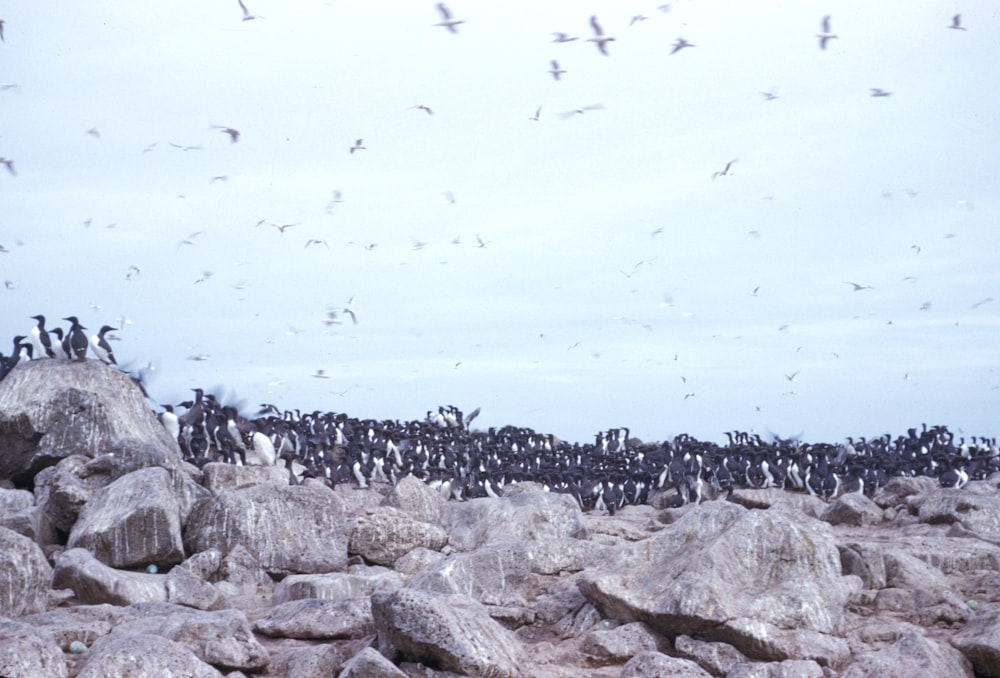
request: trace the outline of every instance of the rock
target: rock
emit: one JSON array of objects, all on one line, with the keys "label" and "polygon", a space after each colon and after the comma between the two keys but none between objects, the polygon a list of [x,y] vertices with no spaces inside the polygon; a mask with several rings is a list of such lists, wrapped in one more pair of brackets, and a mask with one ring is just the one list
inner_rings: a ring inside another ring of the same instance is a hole
[{"label": "rock", "polygon": [[289,485],[288,471],[284,467],[274,466],[248,465],[244,466],[220,462],[209,462],[202,467],[202,484],[213,496],[225,490],[237,490],[262,484],[273,484],[281,486]]},{"label": "rock", "polygon": [[295,600],[270,607],[267,616],[255,621],[254,630],[267,636],[303,639],[320,639],[361,638],[374,632],[370,599],[366,597],[335,600],[311,599]]},{"label": "rock", "polygon": [[131,606],[134,617],[126,624],[116,628],[111,635],[154,634],[185,645],[201,660],[223,670],[256,671],[266,667],[269,657],[268,652],[255,638],[246,615],[239,610],[199,611],[167,603],[144,603]]},{"label": "rock", "polygon": [[755,663],[742,663],[735,665],[725,678],[823,678],[824,674],[823,668],[815,662],[806,660],[786,660],[781,662]]},{"label": "rock", "polygon": [[914,676],[965,676],[973,678],[972,665],[960,652],[951,647],[916,633],[910,633],[887,648],[862,654],[840,672],[840,678],[866,678],[877,675],[881,678],[910,678]]},{"label": "rock", "polygon": [[514,678],[523,675],[519,668],[521,660],[517,642],[505,629],[492,619],[478,603],[456,596],[439,596],[404,588],[391,592],[377,592],[372,595],[372,609],[377,631],[379,652],[394,662],[404,659],[420,662],[470,676],[507,676]]},{"label": "rock", "polygon": [[449,533],[449,543],[458,551],[472,551],[487,543],[518,541],[525,543],[531,558],[532,571],[538,573],[557,573],[562,570],[579,569],[579,555],[572,552],[567,542],[585,537],[587,533],[579,505],[570,495],[540,491],[522,491],[512,496],[498,499],[482,498],[460,503],[454,502],[445,505],[442,510],[442,520]]},{"label": "rock", "polygon": [[856,542],[851,542],[844,544],[838,544],[843,574],[858,576],[866,589],[881,589],[887,586],[887,578],[884,559],[884,551],[881,544],[875,544]]},{"label": "rock", "polygon": [[83,605],[60,608],[24,617],[21,620],[51,635],[62,650],[67,651],[72,643],[77,642],[89,647],[98,639],[110,633],[114,627],[125,622],[129,617],[128,608],[105,604],[99,605]]},{"label": "rock", "polygon": [[879,506],[883,508],[897,507],[901,506],[909,508],[908,499],[939,490],[940,486],[936,479],[924,476],[914,477],[893,477],[883,486],[876,491],[872,500]]},{"label": "rock", "polygon": [[82,472],[90,458],[82,455],[71,455],[59,461],[56,465],[45,468],[35,476],[35,489],[36,503],[42,508],[54,528],[68,534],[77,519],[80,512],[96,490],[111,481],[105,476],[99,476]]},{"label": "rock", "polygon": [[669,645],[662,637],[658,635],[642,622],[634,622],[608,629],[599,629],[588,632],[581,640],[580,649],[594,662],[600,664],[623,663],[636,655],[646,651],[659,651],[662,645]]},{"label": "rock", "polygon": [[530,555],[524,542],[503,542],[489,544],[471,552],[454,554],[436,563],[412,580],[410,586],[414,589],[429,592],[448,594],[461,594],[487,605],[505,606],[514,605],[523,606],[528,604],[525,590],[531,575]]},{"label": "rock", "polygon": [[382,505],[399,509],[415,520],[435,524],[440,523],[441,511],[446,502],[439,492],[414,476],[405,476],[392,488],[382,501]]},{"label": "rock", "polygon": [[69,675],[67,665],[60,647],[50,633],[33,625],[0,617],[0,675],[9,678],[30,678],[43,676],[47,678],[62,678]]},{"label": "rock", "polygon": [[193,572],[176,566],[165,577],[166,601],[168,602],[204,610],[214,610],[223,608],[225,604],[223,597],[216,588]]},{"label": "rock", "polygon": [[711,674],[707,672],[691,660],[673,657],[654,651],[645,651],[631,658],[623,667],[620,678],[662,678],[668,676],[672,678],[710,678]]},{"label": "rock", "polygon": [[56,360],[38,360],[20,363],[0,384],[0,448],[6,452],[0,458],[0,478],[9,478],[19,485],[28,485],[36,473],[66,457],[76,454],[94,457],[125,440],[141,441],[162,447],[165,452],[180,460],[180,450],[150,410],[141,392],[126,374],[95,360],[76,362]]},{"label": "rock", "polygon": [[88,604],[109,603],[115,605],[129,605],[141,602],[165,601],[167,597],[164,578],[160,575],[150,575],[145,573],[116,570],[100,562],[88,550],[81,548],[73,548],[59,555],[52,573],[52,586],[57,589],[62,588],[71,589],[79,603]]},{"label": "rock", "polygon": [[951,644],[965,656],[971,663],[977,675],[995,677],[1000,676],[1000,612],[981,613],[972,617],[965,626],[951,640]]},{"label": "rock", "polygon": [[407,678],[405,674],[391,662],[382,655],[372,648],[365,648],[344,664],[338,678]]},{"label": "rock", "polygon": [[335,573],[315,575],[290,575],[282,580],[275,589],[273,600],[274,605],[296,600],[313,598],[317,599],[336,600],[369,596],[376,590],[394,589],[403,587],[403,579],[390,569],[372,568],[376,572],[370,572],[363,576],[349,573]]},{"label": "rock", "polygon": [[347,538],[343,506],[337,497],[326,488],[318,486],[284,486],[264,484],[237,490],[227,490],[194,506],[185,527],[184,546],[190,554],[213,548],[226,555],[237,546],[245,548],[266,572],[279,575],[341,571],[347,566]]},{"label": "rock", "polygon": [[843,495],[832,504],[820,515],[820,519],[834,525],[851,525],[859,526],[879,524],[883,519],[883,510],[871,500],[859,492],[851,492]]},{"label": "rock", "polygon": [[85,655],[78,668],[77,678],[221,678],[223,674],[216,669],[202,661],[186,646],[158,635],[140,634],[113,634],[98,640]]},{"label": "rock", "polygon": [[[263,676],[304,678],[330,678],[338,675],[337,671],[357,650],[356,645],[366,641],[355,641],[346,643],[327,643],[315,645],[277,646],[271,650],[271,658]],[[230,673],[226,678],[230,678],[234,675]]]},{"label": "rock", "polygon": [[958,523],[968,530],[978,533],[1000,535],[1000,498],[995,495],[984,496],[967,492],[963,489],[939,489],[927,494],[918,505],[918,517],[923,522],[933,524],[949,524]]},{"label": "rock", "polygon": [[806,493],[788,491],[776,488],[769,488],[765,489],[741,489],[735,490],[731,498],[732,502],[750,509],[768,509],[772,507],[783,507],[798,511],[814,518],[819,518],[828,508],[828,504],[821,499]]},{"label": "rock", "polygon": [[144,468],[123,476],[97,491],[83,509],[69,536],[68,548],[84,547],[99,560],[113,567],[122,568],[151,563],[170,565],[181,562],[184,558],[179,505],[172,491],[170,474],[163,468]]},{"label": "rock", "polygon": [[348,545],[348,552],[362,556],[366,561],[382,565],[391,566],[400,557],[417,547],[439,550],[448,542],[448,535],[441,527],[414,519],[402,510],[390,507],[380,507],[379,509],[358,517],[354,520]]},{"label": "rock", "polygon": [[676,637],[674,641],[674,649],[680,657],[692,660],[715,676],[725,676],[737,664],[748,662],[747,657],[735,648],[725,643],[700,641],[683,634]]},{"label": "rock", "polygon": [[48,603],[48,593],[52,576],[52,571],[44,554],[37,544],[30,539],[0,526],[0,574],[0,615],[8,617],[17,617],[43,611]]},{"label": "rock", "polygon": [[[622,621],[644,621],[663,634],[696,633],[704,640],[728,642],[750,657],[773,660],[816,658],[785,653],[770,641],[782,629],[806,634],[824,648],[824,659],[831,660],[828,651],[840,652],[818,637],[839,632],[843,609],[858,580],[841,575],[840,557],[829,525],[800,514],[770,510],[748,510],[729,502],[710,502],[683,516],[673,527],[627,547],[631,569],[616,571],[586,570],[578,581],[582,593],[606,615]],[[796,648],[801,644],[782,632],[782,641]]]}]

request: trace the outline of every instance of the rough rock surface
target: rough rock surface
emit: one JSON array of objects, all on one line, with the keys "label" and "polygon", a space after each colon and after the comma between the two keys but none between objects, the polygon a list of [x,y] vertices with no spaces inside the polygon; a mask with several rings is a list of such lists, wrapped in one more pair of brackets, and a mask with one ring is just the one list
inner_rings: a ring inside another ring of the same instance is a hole
[{"label": "rough rock surface", "polygon": [[671,491],[615,512],[583,511],[569,495],[544,492],[536,483],[507,484],[501,496],[454,502],[413,476],[363,489],[313,480],[289,487],[286,468],[207,463],[198,469],[183,462],[126,376],[93,362],[19,366],[0,387],[0,676],[272,676],[366,678],[505,676],[572,678],[892,676],[1000,676],[1000,474],[951,490],[928,478],[894,478],[870,498],[849,493],[829,500],[775,489],[735,491],[731,501],[714,500],[670,510]]}]

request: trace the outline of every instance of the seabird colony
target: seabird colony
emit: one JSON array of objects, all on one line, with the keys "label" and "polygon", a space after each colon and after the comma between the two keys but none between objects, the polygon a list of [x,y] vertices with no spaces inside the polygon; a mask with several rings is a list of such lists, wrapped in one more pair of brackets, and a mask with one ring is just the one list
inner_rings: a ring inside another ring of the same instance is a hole
[{"label": "seabird colony", "polygon": [[[284,465],[292,485],[312,477],[332,486],[346,484],[364,488],[373,482],[394,483],[411,475],[438,489],[446,498],[458,500],[499,495],[507,484],[533,480],[549,491],[571,494],[583,510],[598,509],[613,512],[626,504],[645,504],[654,492],[673,490],[672,506],[694,503],[742,488],[775,488],[804,492],[827,499],[849,492],[873,493],[893,476],[926,476],[937,478],[941,486],[959,488],[1000,470],[1000,450],[994,437],[957,437],[945,426],[910,428],[906,435],[850,438],[844,443],[807,443],[792,439],[765,441],[757,434],[735,431],[725,433],[728,441],[724,446],[682,434],[666,442],[645,443],[631,437],[627,426],[596,433],[593,443],[564,442],[552,434],[514,426],[476,430],[470,427],[480,410],[466,415],[452,404],[428,411],[423,421],[360,419],[336,412],[285,410],[268,403],[250,418],[198,387],[194,399],[165,407],[158,417],[178,443],[186,460],[199,467],[214,461],[242,464]],[[11,357],[0,356],[0,380],[22,359],[85,359],[87,346],[105,363],[114,363],[104,335],[113,329],[106,325],[88,341],[77,318],[68,316],[69,331],[45,330],[45,317],[38,315],[31,336],[15,336]]]}]

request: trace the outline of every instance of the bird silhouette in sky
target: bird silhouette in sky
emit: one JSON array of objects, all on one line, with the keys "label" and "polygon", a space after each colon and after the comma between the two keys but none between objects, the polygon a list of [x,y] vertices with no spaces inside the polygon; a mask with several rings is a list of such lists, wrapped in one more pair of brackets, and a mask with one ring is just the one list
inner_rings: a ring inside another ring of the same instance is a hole
[{"label": "bird silhouette in sky", "polygon": [[435,26],[441,26],[445,28],[450,32],[458,34],[457,26],[465,22],[464,20],[454,19],[451,14],[451,13],[444,3],[438,3],[436,6],[442,17],[442,21],[438,22]]},{"label": "bird silhouette in sky", "polygon": [[822,50],[826,50],[827,46],[827,42],[831,39],[839,37],[831,32],[830,19],[830,15],[828,15],[823,18],[821,25],[822,29],[822,33],[818,34],[819,41],[819,45]]}]

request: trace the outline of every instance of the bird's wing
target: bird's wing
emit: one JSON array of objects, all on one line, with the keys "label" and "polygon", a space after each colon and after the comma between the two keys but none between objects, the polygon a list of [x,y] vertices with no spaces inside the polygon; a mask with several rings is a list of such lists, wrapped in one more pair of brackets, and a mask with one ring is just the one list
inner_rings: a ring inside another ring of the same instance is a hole
[{"label": "bird's wing", "polygon": [[596,36],[603,36],[603,32],[601,27],[598,22],[596,15],[591,17],[590,22]]}]

